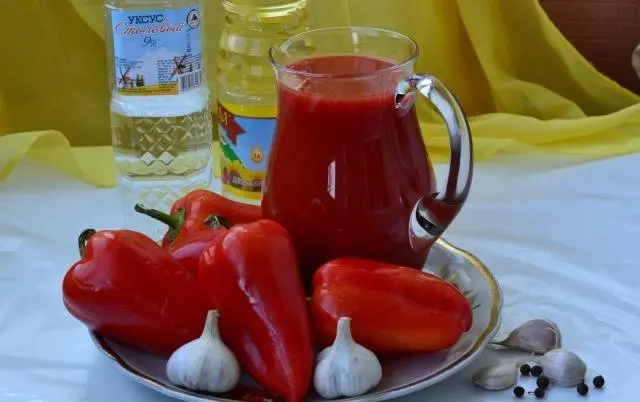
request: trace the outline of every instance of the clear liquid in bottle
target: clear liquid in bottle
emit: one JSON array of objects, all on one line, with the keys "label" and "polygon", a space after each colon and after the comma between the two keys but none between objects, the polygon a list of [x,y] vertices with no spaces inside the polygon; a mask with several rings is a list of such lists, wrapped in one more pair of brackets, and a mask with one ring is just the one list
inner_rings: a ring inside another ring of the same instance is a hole
[{"label": "clear liquid in bottle", "polygon": [[121,195],[125,227],[141,230],[156,239],[167,228],[147,217],[134,212],[134,203],[141,203],[148,207],[168,211],[175,200],[193,189],[211,187],[212,148],[212,133],[211,110],[204,66],[201,7],[199,0],[108,0],[106,9],[107,21],[109,67],[112,93],[110,106],[112,138],[118,175],[118,184]]}]

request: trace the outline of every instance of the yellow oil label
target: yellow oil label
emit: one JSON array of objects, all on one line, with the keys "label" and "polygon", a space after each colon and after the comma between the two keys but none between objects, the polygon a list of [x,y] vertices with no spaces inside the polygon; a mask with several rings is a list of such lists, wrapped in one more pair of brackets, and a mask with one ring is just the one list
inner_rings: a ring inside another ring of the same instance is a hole
[{"label": "yellow oil label", "polygon": [[260,201],[267,167],[267,161],[275,129],[276,107],[252,107],[224,103],[219,101],[217,111],[217,118],[219,135],[222,191],[226,195],[251,201]]}]

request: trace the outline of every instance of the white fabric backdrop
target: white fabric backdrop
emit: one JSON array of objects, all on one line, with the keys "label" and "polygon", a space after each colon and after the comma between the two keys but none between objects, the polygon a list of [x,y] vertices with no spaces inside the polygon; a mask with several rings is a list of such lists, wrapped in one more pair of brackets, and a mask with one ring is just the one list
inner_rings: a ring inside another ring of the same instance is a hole
[{"label": "white fabric backdrop", "polygon": [[[478,166],[470,201],[445,237],[454,244],[475,254],[494,272],[501,284],[504,295],[503,324],[500,336],[529,318],[548,318],[557,322],[562,331],[566,346],[581,355],[589,366],[588,377],[603,373],[607,381],[606,390],[590,392],[590,401],[627,402],[637,399],[640,372],[640,304],[640,154],[584,164],[573,164],[557,157]],[[92,402],[135,401],[166,402],[170,400],[129,380],[95,349],[84,327],[67,314],[61,302],[61,277],[77,257],[76,235],[86,227],[117,228],[121,222],[117,192],[112,189],[95,189],[64,176],[46,166],[26,162],[6,181],[0,184],[0,402]],[[470,378],[475,369],[496,359],[499,353],[488,350],[475,364],[443,383],[406,398],[402,402],[446,401],[454,402],[514,400],[511,392],[488,392],[472,387]],[[547,399],[566,402],[582,400],[573,389],[554,389],[549,392]],[[534,384],[525,382],[525,388],[533,390]]]}]

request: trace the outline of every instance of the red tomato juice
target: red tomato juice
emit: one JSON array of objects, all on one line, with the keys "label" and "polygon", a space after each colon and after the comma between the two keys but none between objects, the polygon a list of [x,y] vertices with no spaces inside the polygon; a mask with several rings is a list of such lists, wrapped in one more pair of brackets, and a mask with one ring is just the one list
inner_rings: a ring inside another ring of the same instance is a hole
[{"label": "red tomato juice", "polygon": [[362,56],[324,56],[301,61],[287,67],[294,70],[318,74],[340,74],[332,78],[306,77],[285,72],[279,77],[279,113],[275,138],[272,147],[262,205],[264,216],[280,222],[291,233],[298,253],[303,274],[308,282],[313,272],[322,264],[334,258],[348,256],[375,259],[419,268],[424,262],[427,252],[417,253],[411,250],[408,237],[408,223],[412,208],[420,197],[435,191],[432,168],[423,142],[415,109],[400,113],[395,106],[395,89],[398,82],[410,74],[408,68],[385,60]]}]

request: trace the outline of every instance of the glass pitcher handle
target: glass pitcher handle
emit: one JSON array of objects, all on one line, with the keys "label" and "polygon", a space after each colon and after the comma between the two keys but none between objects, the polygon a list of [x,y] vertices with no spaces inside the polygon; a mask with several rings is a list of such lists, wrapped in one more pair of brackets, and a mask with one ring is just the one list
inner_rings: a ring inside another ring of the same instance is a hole
[{"label": "glass pitcher handle", "polygon": [[460,105],[454,96],[442,82],[434,76],[423,74],[418,74],[400,82],[396,92],[396,106],[400,111],[407,110],[413,105],[416,93],[423,95],[434,105],[443,119],[448,131],[451,149],[450,166],[446,184],[442,191],[431,195],[427,194],[415,203],[409,222],[409,237],[413,251],[421,251],[427,249],[446,229],[457,214],[466,200],[470,189],[473,173],[473,150],[472,139],[468,123]]}]

